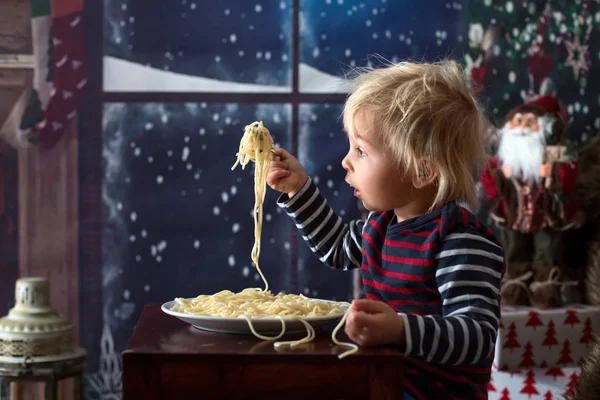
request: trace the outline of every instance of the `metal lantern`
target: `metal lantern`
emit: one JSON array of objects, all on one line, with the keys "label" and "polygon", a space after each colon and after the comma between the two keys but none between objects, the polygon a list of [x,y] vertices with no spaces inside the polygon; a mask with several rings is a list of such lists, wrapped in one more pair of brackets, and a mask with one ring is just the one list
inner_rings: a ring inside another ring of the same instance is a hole
[{"label": "metal lantern", "polygon": [[76,346],[73,326],[66,318],[52,309],[49,303],[49,286],[47,278],[35,277],[17,279],[15,293],[15,305],[6,316],[0,319],[0,400],[9,398],[10,382],[27,381],[44,381],[46,399],[57,399],[57,385],[60,380],[71,377],[75,378],[75,387],[77,397],[81,397],[81,382],[86,354],[85,350]]}]

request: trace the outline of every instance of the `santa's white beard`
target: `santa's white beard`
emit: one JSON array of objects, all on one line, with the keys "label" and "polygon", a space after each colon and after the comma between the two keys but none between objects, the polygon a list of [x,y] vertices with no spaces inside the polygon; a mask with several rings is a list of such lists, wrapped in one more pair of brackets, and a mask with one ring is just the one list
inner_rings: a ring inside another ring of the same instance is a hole
[{"label": "santa's white beard", "polygon": [[540,177],[540,167],[544,160],[544,155],[546,144],[542,128],[537,132],[532,131],[531,129],[518,127],[511,130],[507,125],[501,131],[501,137],[498,152],[498,156],[502,163],[510,168],[513,177],[525,180],[538,181]]}]

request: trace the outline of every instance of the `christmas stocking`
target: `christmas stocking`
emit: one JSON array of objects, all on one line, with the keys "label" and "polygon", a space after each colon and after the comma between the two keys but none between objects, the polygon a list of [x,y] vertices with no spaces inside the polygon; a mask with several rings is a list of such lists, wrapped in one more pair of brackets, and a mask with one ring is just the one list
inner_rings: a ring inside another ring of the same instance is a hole
[{"label": "christmas stocking", "polygon": [[40,143],[45,147],[52,147],[60,139],[65,127],[74,117],[87,81],[85,64],[83,20],[82,16],[83,6],[82,0],[32,0],[31,6],[32,16],[32,29],[34,60],[34,75],[33,90],[21,122],[20,131],[31,143]]}]

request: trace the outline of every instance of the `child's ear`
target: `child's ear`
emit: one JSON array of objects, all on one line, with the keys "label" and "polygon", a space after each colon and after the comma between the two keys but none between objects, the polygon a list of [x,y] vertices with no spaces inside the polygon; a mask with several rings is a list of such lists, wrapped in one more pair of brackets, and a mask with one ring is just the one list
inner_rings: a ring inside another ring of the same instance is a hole
[{"label": "child's ear", "polygon": [[418,168],[415,174],[413,174],[412,181],[412,185],[417,189],[421,189],[434,184],[438,181],[438,169],[436,164],[430,159],[425,158],[418,161]]}]

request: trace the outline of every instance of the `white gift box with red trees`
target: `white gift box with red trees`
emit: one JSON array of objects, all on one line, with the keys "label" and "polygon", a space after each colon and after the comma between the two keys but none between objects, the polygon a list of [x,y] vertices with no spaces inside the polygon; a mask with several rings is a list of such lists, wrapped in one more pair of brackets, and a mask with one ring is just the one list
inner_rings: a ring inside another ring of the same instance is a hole
[{"label": "white gift box with red trees", "polygon": [[566,307],[542,310],[531,307],[502,307],[502,311],[495,351],[495,357],[494,364],[499,371],[513,371],[534,368],[557,368],[580,365],[593,344],[593,332],[600,332],[600,307],[585,305],[571,305]]}]

